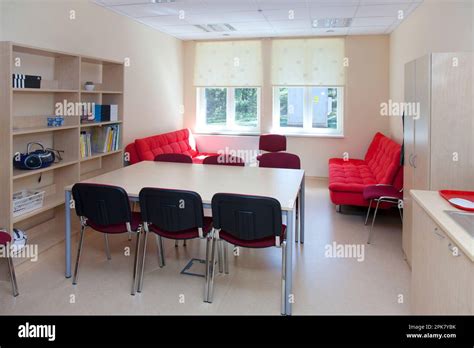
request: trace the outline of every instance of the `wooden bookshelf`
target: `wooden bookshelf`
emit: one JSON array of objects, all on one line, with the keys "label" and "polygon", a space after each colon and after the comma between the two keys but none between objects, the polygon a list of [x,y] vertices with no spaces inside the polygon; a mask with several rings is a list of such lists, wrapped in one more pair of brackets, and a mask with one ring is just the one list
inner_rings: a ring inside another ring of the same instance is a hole
[{"label": "wooden bookshelf", "polygon": [[[0,172],[0,226],[10,231],[14,228],[23,229],[28,235],[28,242],[36,244],[41,252],[64,240],[64,187],[84,179],[92,177],[123,167],[123,144],[120,136],[117,150],[104,153],[97,153],[85,158],[81,158],[80,147],[80,137],[81,131],[98,127],[104,127],[119,124],[123,135],[124,67],[123,62],[39,48],[11,42],[0,42],[0,161],[8,167]],[[62,127],[47,127],[47,117],[55,116],[58,103],[72,103],[118,104],[118,121],[89,123],[81,124],[80,114],[64,115],[65,123]],[[12,158],[16,152],[26,152],[27,142],[41,142],[44,146],[64,151],[62,155],[63,160],[46,168],[35,170],[19,170],[13,167]],[[25,189],[45,191],[43,207],[19,216],[14,217],[12,213],[13,204],[12,199],[13,193]],[[41,88],[12,88],[12,77],[14,73],[42,76]],[[95,91],[86,91],[83,84],[87,81],[93,81],[96,85]]]}]

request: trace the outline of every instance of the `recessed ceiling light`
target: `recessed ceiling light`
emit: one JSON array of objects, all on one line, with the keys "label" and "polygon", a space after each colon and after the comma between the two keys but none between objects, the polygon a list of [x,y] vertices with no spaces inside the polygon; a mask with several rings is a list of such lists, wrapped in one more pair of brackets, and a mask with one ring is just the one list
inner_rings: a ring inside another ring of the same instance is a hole
[{"label": "recessed ceiling light", "polygon": [[351,26],[352,18],[322,18],[320,19],[314,19],[312,22],[312,27],[315,28],[342,28]]},{"label": "recessed ceiling light", "polygon": [[225,23],[221,23],[223,24],[209,24],[193,25],[196,27],[206,32],[227,32],[236,31],[236,30],[232,25]]}]

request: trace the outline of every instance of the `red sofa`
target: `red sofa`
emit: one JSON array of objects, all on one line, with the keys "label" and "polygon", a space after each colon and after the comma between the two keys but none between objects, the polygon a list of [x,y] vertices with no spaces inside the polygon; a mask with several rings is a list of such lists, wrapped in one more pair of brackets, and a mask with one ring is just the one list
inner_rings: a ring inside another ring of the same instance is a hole
[{"label": "red sofa", "polygon": [[214,153],[203,153],[199,152],[192,133],[189,129],[183,129],[177,131],[156,135],[140,139],[137,139],[132,143],[126,146],[125,151],[128,155],[128,164],[134,164],[144,160],[153,161],[157,155],[169,153],[179,153],[189,155],[192,159],[194,163],[202,163],[203,159],[212,155],[217,155]]},{"label": "red sofa", "polygon": [[337,205],[368,206],[369,202],[363,198],[363,190],[366,186],[378,184],[390,184],[400,188],[403,187],[403,169],[400,164],[401,145],[395,142],[381,133],[377,133],[374,137],[369,147],[364,159],[353,159],[331,158],[329,161],[329,188],[331,201]]}]

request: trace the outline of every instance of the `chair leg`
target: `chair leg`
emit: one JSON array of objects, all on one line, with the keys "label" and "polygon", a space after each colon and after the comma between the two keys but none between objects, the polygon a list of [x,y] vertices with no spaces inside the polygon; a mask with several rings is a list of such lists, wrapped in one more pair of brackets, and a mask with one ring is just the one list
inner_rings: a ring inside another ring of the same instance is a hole
[{"label": "chair leg", "polygon": [[336,205],[336,212],[341,213],[342,209],[341,210],[341,205]]},{"label": "chair leg", "polygon": [[187,240],[184,240],[183,242],[183,246],[186,247],[187,245]]},{"label": "chair leg", "polygon": [[175,246],[177,249],[178,245],[178,240],[175,240]]},{"label": "chair leg", "polygon": [[212,241],[211,254],[210,270],[209,277],[209,282],[208,299],[208,303],[212,303],[213,299],[214,287],[215,264],[216,248],[219,241],[219,240],[215,238],[214,237]]},{"label": "chair leg", "polygon": [[399,204],[398,207],[400,218],[403,225],[403,215],[402,210]]},{"label": "chair leg", "polygon": [[19,295],[16,277],[14,269],[13,261],[11,257],[8,257],[7,259],[9,270],[12,287],[12,292],[14,297],[18,296]]},{"label": "chair leg", "polygon": [[370,244],[371,242],[373,231],[373,229],[376,217],[380,202],[380,200],[377,200],[377,202],[373,217],[371,227],[369,234],[369,235],[367,243]]},{"label": "chair leg", "polygon": [[161,268],[165,266],[164,249],[162,237],[157,234],[156,235],[156,241],[158,252],[158,257],[159,267]]},{"label": "chair leg", "polygon": [[142,258],[140,275],[139,279],[139,283],[137,291],[140,293],[143,287],[144,271],[146,254],[147,240],[148,234],[145,229],[144,234],[144,238],[142,252]]},{"label": "chair leg", "polygon": [[370,200],[369,206],[367,212],[365,221],[364,225],[367,225],[368,220],[370,213],[372,202],[374,200]]},{"label": "chair leg", "polygon": [[136,243],[135,254],[133,271],[132,286],[132,288],[131,295],[135,295],[136,287],[137,289],[136,282],[137,284],[138,266],[138,262],[139,250],[141,233],[139,230],[136,235]]},{"label": "chair leg", "polygon": [[228,256],[228,247],[227,242],[223,241],[222,240],[223,256],[224,272],[225,274],[229,274]]},{"label": "chair leg", "polygon": [[282,241],[282,260],[281,281],[281,314],[284,315],[286,314],[286,297],[285,299],[286,288],[286,241]]},{"label": "chair leg", "polygon": [[219,240],[218,243],[217,247],[218,255],[218,265],[219,273],[223,273],[223,240]]},{"label": "chair leg", "polygon": [[84,234],[85,228],[84,226],[81,226],[80,239],[78,244],[78,248],[76,261],[74,274],[73,279],[73,285],[76,285],[77,283],[78,272],[80,259],[81,254],[83,245]]},{"label": "chair leg", "polygon": [[208,302],[209,288],[209,284],[210,264],[210,251],[212,240],[212,232],[206,236],[206,260],[205,279],[204,298],[204,302]]},{"label": "chair leg", "polygon": [[111,260],[111,255],[109,246],[108,235],[107,233],[104,233],[104,237],[105,247],[106,255],[108,260]]}]

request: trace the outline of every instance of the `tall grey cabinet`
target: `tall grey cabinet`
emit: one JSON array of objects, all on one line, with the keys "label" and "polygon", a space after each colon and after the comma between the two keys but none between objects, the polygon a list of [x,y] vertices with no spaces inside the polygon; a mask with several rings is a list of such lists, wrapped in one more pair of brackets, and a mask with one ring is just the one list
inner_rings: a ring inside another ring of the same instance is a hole
[{"label": "tall grey cabinet", "polygon": [[[404,217],[402,245],[408,262],[411,266],[412,212],[412,199],[409,194],[410,189],[432,190],[449,189],[474,190],[474,112],[473,103],[474,99],[473,80],[474,62],[472,53],[457,53],[433,53],[405,64],[405,101],[404,156]],[[406,115],[411,111],[416,110],[419,106],[419,114]]]}]

